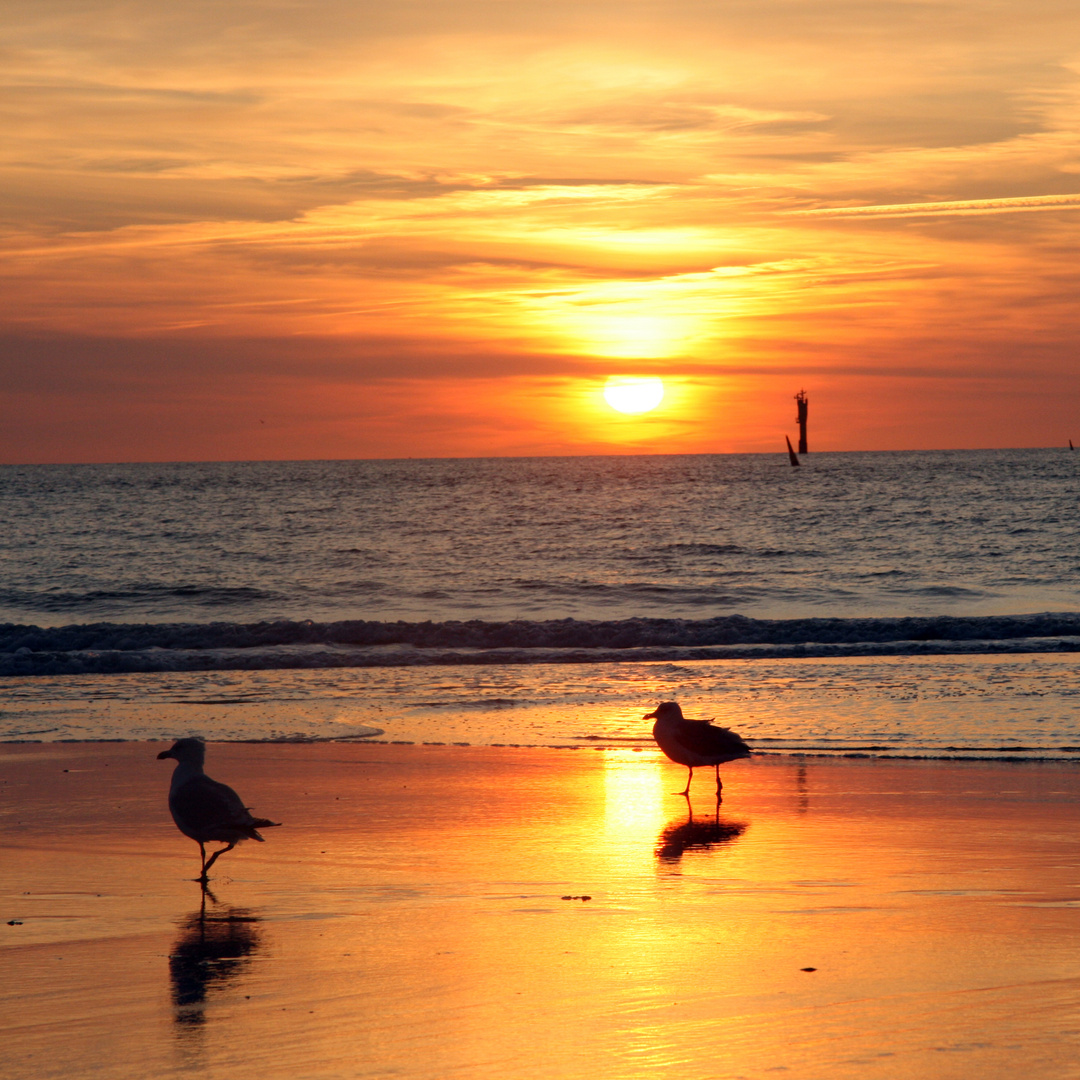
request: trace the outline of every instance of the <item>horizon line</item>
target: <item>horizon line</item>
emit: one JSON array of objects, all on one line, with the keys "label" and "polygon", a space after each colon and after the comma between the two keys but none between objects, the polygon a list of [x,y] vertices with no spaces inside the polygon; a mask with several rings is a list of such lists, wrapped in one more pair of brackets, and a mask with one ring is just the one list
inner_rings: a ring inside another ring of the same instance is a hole
[{"label": "horizon line", "polygon": [[[461,461],[554,460],[599,458],[779,456],[787,460],[787,449],[782,447],[778,450],[724,451],[709,451],[672,453],[642,452],[620,453],[506,454],[387,457],[321,457],[299,458],[208,458],[75,461],[22,461],[0,462],[0,468],[86,467],[93,466],[230,464],[291,464],[345,462]],[[808,451],[804,457],[844,454],[974,453],[1060,450],[1069,453],[1073,448],[1067,445],[1054,444],[1041,446],[951,447],[936,447],[897,449],[840,449]]]}]

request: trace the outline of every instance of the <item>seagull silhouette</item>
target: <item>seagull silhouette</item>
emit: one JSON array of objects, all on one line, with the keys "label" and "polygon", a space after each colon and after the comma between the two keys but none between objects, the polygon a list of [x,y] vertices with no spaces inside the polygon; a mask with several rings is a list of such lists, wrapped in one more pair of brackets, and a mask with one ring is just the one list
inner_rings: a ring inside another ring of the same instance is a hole
[{"label": "seagull silhouette", "polygon": [[711,720],[694,720],[685,718],[678,702],[663,702],[651,713],[645,714],[644,719],[655,718],[652,735],[660,748],[670,760],[688,767],[689,773],[686,788],[680,793],[688,798],[694,767],[713,765],[716,769],[717,795],[719,800],[722,787],[719,772],[719,764],[751,756],[751,750],[738,735],[726,728],[712,726]]},{"label": "seagull silhouette", "polygon": [[[182,833],[199,843],[202,861],[200,882],[207,883],[209,870],[219,857],[245,839],[264,840],[256,829],[277,826],[281,823],[253,817],[232,788],[211,779],[204,773],[205,743],[199,738],[184,738],[175,742],[171,748],[158,754],[158,760],[172,758],[177,761],[172,777],[169,794],[169,806],[174,822]],[[227,843],[226,847],[216,850],[207,861],[205,843],[213,841]]]}]

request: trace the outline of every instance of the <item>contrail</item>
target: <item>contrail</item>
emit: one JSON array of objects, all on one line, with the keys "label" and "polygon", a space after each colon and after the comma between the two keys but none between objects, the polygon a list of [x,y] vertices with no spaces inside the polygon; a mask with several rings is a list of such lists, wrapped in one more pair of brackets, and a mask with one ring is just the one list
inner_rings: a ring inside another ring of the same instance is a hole
[{"label": "contrail", "polygon": [[941,216],[1004,213],[1066,208],[1080,208],[1080,194],[1062,194],[1057,195],[1008,197],[1004,198],[956,201],[838,207],[808,210],[788,211],[789,216],[832,217],[872,217]]}]

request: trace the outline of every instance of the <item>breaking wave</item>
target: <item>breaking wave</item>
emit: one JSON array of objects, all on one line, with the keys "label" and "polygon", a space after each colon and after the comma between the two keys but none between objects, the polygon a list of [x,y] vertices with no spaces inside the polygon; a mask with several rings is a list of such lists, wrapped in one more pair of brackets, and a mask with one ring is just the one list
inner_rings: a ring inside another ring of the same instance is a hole
[{"label": "breaking wave", "polygon": [[759,619],[734,614],[701,620],[638,617],[624,620],[468,621],[418,622],[349,620],[332,622],[290,621],[151,624],[101,623],[47,627],[0,624],[0,675],[13,676],[159,671],[410,666],[420,664],[567,663],[786,656],[836,656],[1019,651],[1080,651],[1080,613],[1041,613],[1028,615]]}]

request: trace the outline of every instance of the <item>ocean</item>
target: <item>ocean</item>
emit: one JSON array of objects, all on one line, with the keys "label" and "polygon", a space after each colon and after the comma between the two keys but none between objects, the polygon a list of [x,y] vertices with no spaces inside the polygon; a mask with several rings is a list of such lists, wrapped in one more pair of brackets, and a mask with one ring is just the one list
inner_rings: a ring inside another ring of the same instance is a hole
[{"label": "ocean", "polygon": [[783,454],[566,458],[21,466],[0,467],[5,524],[0,546],[0,739],[159,738],[194,732],[213,738],[377,738],[406,741],[621,747],[649,745],[641,715],[666,697],[737,728],[762,752],[1057,756],[1076,755],[1077,653],[1080,648],[1080,456],[1059,450],[815,453],[793,470]]}]

